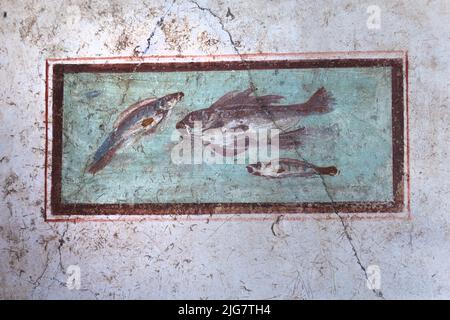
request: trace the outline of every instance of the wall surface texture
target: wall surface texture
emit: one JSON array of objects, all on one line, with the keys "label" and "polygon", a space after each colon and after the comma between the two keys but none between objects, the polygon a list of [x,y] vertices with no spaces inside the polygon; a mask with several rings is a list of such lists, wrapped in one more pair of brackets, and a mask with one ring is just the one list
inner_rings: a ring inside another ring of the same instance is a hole
[{"label": "wall surface texture", "polygon": [[[450,299],[450,128],[449,80],[450,68],[450,0],[380,1],[237,1],[83,0],[61,1],[3,0],[0,7],[0,298],[50,299],[55,298],[77,299],[170,298],[316,299],[321,298],[367,299],[416,298]],[[231,216],[216,220],[205,217],[199,220],[171,219],[164,221],[104,222],[45,222],[43,217],[45,129],[44,125],[45,59],[49,58],[167,54],[225,54],[271,52],[369,51],[367,50],[407,50],[409,54],[409,82],[411,165],[411,220],[366,220],[344,219],[290,221],[281,216],[269,221],[238,221]],[[66,285],[69,266],[79,266],[81,273],[81,288],[69,290]],[[371,4],[380,7],[381,24],[379,29],[367,28],[367,9]],[[369,265],[378,265],[382,274],[380,290],[368,290],[366,281],[371,275]]]}]

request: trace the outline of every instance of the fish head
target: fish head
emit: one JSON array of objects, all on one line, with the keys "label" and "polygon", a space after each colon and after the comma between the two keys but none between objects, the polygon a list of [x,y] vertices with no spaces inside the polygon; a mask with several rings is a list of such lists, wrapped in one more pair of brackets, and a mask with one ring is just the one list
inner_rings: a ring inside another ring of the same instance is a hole
[{"label": "fish head", "polygon": [[184,96],[184,93],[182,92],[178,92],[170,94],[169,94],[165,96],[160,99],[160,109],[167,111],[171,110]]},{"label": "fish head", "polygon": [[194,127],[195,122],[198,122],[203,123],[203,120],[204,116],[202,110],[197,110],[199,111],[193,111],[188,114],[181,120],[176,124],[176,129],[181,130],[185,130],[189,134],[191,133]]},{"label": "fish head", "polygon": [[261,162],[257,162],[257,163],[246,166],[248,173],[255,175],[260,175],[260,172],[262,168],[262,164]]},{"label": "fish head", "polygon": [[189,134],[193,134],[195,126],[203,132],[207,130],[219,128],[223,127],[224,122],[220,113],[213,112],[209,109],[202,109],[191,112],[187,115],[181,120],[176,124],[176,128],[181,132]]}]

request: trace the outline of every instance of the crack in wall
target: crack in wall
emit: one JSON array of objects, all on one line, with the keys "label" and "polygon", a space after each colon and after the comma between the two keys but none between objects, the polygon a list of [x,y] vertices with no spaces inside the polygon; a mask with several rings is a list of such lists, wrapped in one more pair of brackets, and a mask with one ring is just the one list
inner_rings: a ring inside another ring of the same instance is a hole
[{"label": "crack in wall", "polygon": [[47,252],[45,265],[41,273],[35,280],[30,282],[31,283],[33,287],[32,291],[32,295],[33,297],[34,293],[41,284],[41,280],[44,276],[47,271],[49,264],[50,260],[49,257],[49,253]]},{"label": "crack in wall", "polygon": [[164,22],[165,19],[170,12],[172,8],[176,1],[177,0],[173,0],[170,6],[160,18],[157,22],[146,41],[147,41],[147,45],[145,49],[141,52],[141,55],[144,55],[148,53],[152,44],[151,43],[152,40],[155,35],[156,31],[158,27],[161,27]]},{"label": "crack in wall", "polygon": [[[350,246],[357,263],[363,272],[365,277],[366,281],[369,281],[369,277],[366,269],[362,263],[351,236],[348,230],[348,226],[345,222],[343,217],[339,213],[335,205],[335,202],[329,190],[323,175],[320,173],[318,173],[325,191],[332,205],[334,213],[339,219],[344,231],[347,240]],[[198,9],[202,11],[207,12],[212,16],[217,19],[223,31],[228,35],[229,41],[232,46],[234,50],[243,62],[246,62],[242,55],[238,49],[234,40],[230,32],[226,28],[223,22],[221,17],[215,13],[209,8],[200,6],[195,0],[188,0],[192,3],[195,4]],[[268,110],[268,114],[272,120],[274,124],[281,132],[285,132],[285,130],[282,130],[276,123],[272,115]],[[372,289],[376,296],[385,299],[382,293],[380,290]],[[250,70],[248,70],[248,76],[250,80],[250,87],[255,88],[252,78]],[[275,236],[273,229],[274,224],[278,224],[282,216],[278,216],[274,222],[271,227],[272,232]],[[297,155],[305,162],[310,163],[310,162],[305,160],[296,150]],[[257,96],[256,92],[253,93]]]},{"label": "crack in wall", "polygon": [[[334,199],[329,191],[328,187],[322,174],[318,173],[325,191],[327,195],[331,202],[333,208],[334,214],[336,214],[340,222],[343,227],[344,233],[349,243],[357,263],[363,272],[365,277],[366,281],[369,282],[369,277],[366,269],[362,263],[355,246],[353,243],[352,238],[348,230],[348,226],[345,222],[343,217],[339,213],[339,212],[336,208]],[[384,299],[384,297],[381,290],[371,289],[377,297]]]},{"label": "crack in wall", "polygon": [[[331,194],[327,185],[324,177],[322,173],[318,172],[318,175],[320,178],[326,194],[330,201],[333,209],[334,214],[338,217],[340,222],[343,227],[344,233],[349,243],[357,263],[363,272],[365,277],[366,281],[370,281],[366,269],[362,263],[355,246],[354,245],[352,239],[348,230],[348,226],[345,222],[343,217],[339,213],[336,207],[334,199]],[[294,149],[297,155],[300,159],[308,164],[312,163],[306,159],[299,153],[297,149]],[[266,113],[270,116],[273,123],[281,132],[286,132],[278,126],[270,112]],[[379,290],[373,289],[372,290],[376,295],[376,296],[384,299],[383,293]],[[274,223],[275,224],[279,223],[279,216]],[[294,138],[290,138],[293,140],[294,142]]]},{"label": "crack in wall", "polygon": [[[351,236],[348,230],[348,226],[345,222],[343,217],[339,213],[335,205],[335,202],[330,192],[323,175],[318,173],[325,191],[332,205],[334,213],[338,218],[342,226],[346,238],[350,246],[357,263],[363,272],[366,280],[369,281],[369,277],[366,269],[362,263]],[[194,0],[188,0],[193,4],[201,11],[206,12],[217,20],[221,28],[227,35],[229,41],[234,51],[240,58],[242,62],[246,62],[246,61],[237,47],[237,45],[230,31],[226,27],[221,17],[209,8],[201,6],[199,3]],[[155,35],[156,29],[163,24],[164,20],[171,10],[176,1],[177,0],[173,0],[172,3],[168,9],[160,18],[147,39],[147,46],[143,52],[142,55],[147,53],[151,46],[151,41]],[[252,78],[251,71],[247,69],[250,87],[255,88]],[[372,289],[376,296],[384,299],[382,292],[380,290]],[[281,216],[278,216],[271,228],[273,233],[273,225],[279,223]],[[297,155],[305,162],[310,163],[306,160],[296,151]],[[276,127],[278,127],[272,116],[268,113]],[[63,243],[63,241],[58,248],[59,252]],[[210,237],[214,235],[217,231],[217,230],[211,234]],[[281,133],[285,131],[279,128]],[[60,266],[62,267],[60,258]],[[256,92],[253,93],[257,96]],[[222,224],[218,229],[223,225]],[[60,257],[61,259],[61,252]]]},{"label": "crack in wall", "polygon": [[65,271],[62,264],[62,257],[61,250],[65,242],[64,238],[66,234],[67,233],[69,228],[69,224],[67,222],[66,225],[65,229],[62,234],[59,240],[58,241],[58,245],[57,249],[59,254],[59,266],[62,272],[64,273]]},{"label": "crack in wall", "polygon": [[[243,61],[243,59],[240,52],[237,48],[236,42],[234,40],[231,34],[227,29],[225,26],[221,17],[215,13],[210,9],[209,8],[200,6],[195,0],[190,0],[188,1],[195,5],[198,9],[202,11],[207,12],[212,16],[218,21],[220,25],[222,30],[227,34],[229,41],[231,44],[234,50],[240,57]],[[228,10],[227,15],[229,11],[229,7]]]}]

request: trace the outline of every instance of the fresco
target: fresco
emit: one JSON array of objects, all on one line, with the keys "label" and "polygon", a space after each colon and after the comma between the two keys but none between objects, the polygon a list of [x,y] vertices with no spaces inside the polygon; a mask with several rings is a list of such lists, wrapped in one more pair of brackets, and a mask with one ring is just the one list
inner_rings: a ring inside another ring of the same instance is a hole
[{"label": "fresco", "polygon": [[205,70],[118,72],[92,71],[64,72],[62,83],[62,143],[59,202],[63,205],[154,205],[175,204],[181,213],[183,205],[225,205],[254,204],[258,206],[278,204],[293,205],[298,204],[318,207],[322,204],[355,203],[391,203],[395,201],[393,126],[393,68],[388,65],[341,67],[256,68],[252,70]]}]

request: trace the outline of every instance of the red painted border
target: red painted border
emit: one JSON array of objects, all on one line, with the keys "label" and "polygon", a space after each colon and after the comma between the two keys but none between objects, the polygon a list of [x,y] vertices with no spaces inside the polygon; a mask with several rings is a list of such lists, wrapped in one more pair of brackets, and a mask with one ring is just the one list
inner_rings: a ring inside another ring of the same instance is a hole
[{"label": "red painted border", "polygon": [[407,192],[408,199],[407,200],[407,211],[411,219],[411,185],[410,179],[411,181],[410,174],[410,148],[409,125],[409,61],[408,52],[406,51],[404,55],[405,63],[405,89],[406,93],[405,97],[406,103],[406,113],[405,117],[406,127],[406,166],[407,166],[405,174],[406,174]]},{"label": "red painted border", "polygon": [[230,54],[212,55],[208,56],[204,55],[160,55],[126,56],[93,57],[76,57],[54,58],[49,58],[46,60],[50,62],[65,61],[84,61],[107,60],[127,60],[131,61],[138,60],[143,60],[147,58],[164,59],[169,59],[178,58],[187,59],[191,58],[195,59],[200,58],[210,58],[215,59],[236,58],[243,59],[241,58],[262,57],[279,57],[298,56],[298,57],[311,55],[318,56],[343,55],[368,54],[404,54],[404,51],[342,51],[320,52],[309,52],[301,53],[295,52],[291,53],[287,52],[275,53],[244,53],[239,55],[235,54]]},{"label": "red painted border", "polygon": [[[48,188],[47,184],[48,170],[48,106],[49,67],[49,61],[84,61],[89,60],[124,59],[124,57],[111,57],[107,58],[101,57],[96,57],[94,58],[76,58],[54,59],[48,59],[46,62],[46,83],[45,98],[46,102],[45,117],[46,135],[45,158],[45,212],[47,215],[47,196]],[[405,54],[405,61],[404,65],[405,69],[403,72],[406,79],[406,122],[404,118],[403,121],[406,126],[406,149],[402,152],[407,152],[406,157],[406,173],[404,172],[407,181],[407,195],[408,199],[407,204],[407,209],[410,213],[410,192],[409,157],[409,128],[408,89],[408,72],[407,53],[401,52]],[[283,54],[249,54],[238,56],[240,59],[244,56],[252,57],[263,56],[287,56],[304,55],[306,54],[285,53]],[[151,214],[153,213],[143,212],[139,209],[139,205],[133,205],[126,209],[126,214],[135,214],[141,212],[141,214]],[[206,57],[204,56],[152,56],[155,58],[189,58]],[[60,214],[74,214],[72,215],[80,214],[78,204],[67,212]],[[308,53],[305,55],[321,55],[319,54],[327,55],[340,53],[345,54],[351,54],[351,52],[336,52],[332,53]],[[282,205],[283,209],[287,209],[285,213],[294,212],[298,212],[299,207],[292,211],[292,207],[288,205],[288,207]],[[319,211],[313,210],[313,212],[329,212],[334,211],[336,205],[332,204],[332,210]],[[237,57],[236,55],[220,55],[222,56],[214,56],[218,58],[231,57]],[[125,57],[125,59],[134,60],[140,60],[142,57]],[[382,52],[373,52],[378,54],[383,53],[399,53],[394,51],[386,51]],[[356,210],[348,210],[348,212],[361,212],[361,208]],[[381,60],[398,60],[394,58],[389,58],[385,59],[381,58]],[[390,208],[398,210],[402,209],[396,206]],[[157,210],[159,214],[166,214],[168,213]],[[188,213],[195,214],[199,213],[197,209],[197,212],[186,212]],[[111,214],[111,212],[106,212],[102,214]],[[236,213],[233,209],[230,213]],[[367,54],[371,52],[364,52],[358,51]],[[377,212],[386,210],[381,210],[377,209]],[[358,208],[359,204],[354,203]],[[200,212],[203,213],[212,213],[210,212]],[[334,59],[338,61],[343,59]],[[262,213],[268,211],[262,210]],[[224,214],[229,212],[220,212]],[[62,219],[56,219],[52,221],[60,220]],[[282,213],[277,210],[277,213]],[[300,212],[305,212],[302,209]],[[146,63],[139,63],[141,65]],[[363,57],[358,60],[364,59]],[[353,58],[357,60],[359,58]],[[128,211],[132,209],[132,212]],[[117,213],[121,215],[121,212]],[[390,212],[389,210],[385,212]]]},{"label": "red painted border", "polygon": [[44,219],[47,219],[47,215],[48,195],[47,197],[48,189],[47,183],[48,175],[48,108],[49,98],[48,94],[49,70],[49,62],[50,61],[46,60],[45,65],[45,109],[44,113],[45,119],[44,118],[45,128],[45,148],[44,171]]}]

